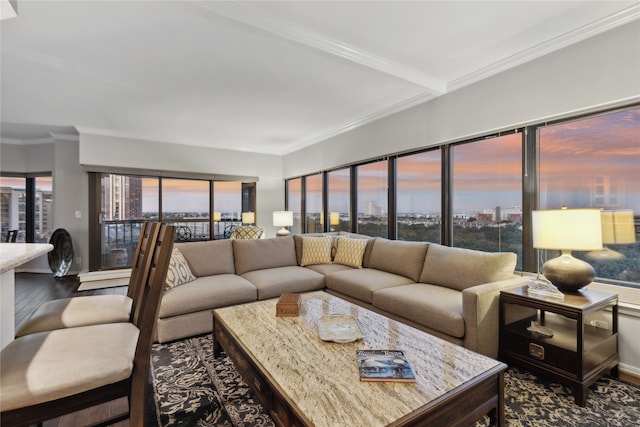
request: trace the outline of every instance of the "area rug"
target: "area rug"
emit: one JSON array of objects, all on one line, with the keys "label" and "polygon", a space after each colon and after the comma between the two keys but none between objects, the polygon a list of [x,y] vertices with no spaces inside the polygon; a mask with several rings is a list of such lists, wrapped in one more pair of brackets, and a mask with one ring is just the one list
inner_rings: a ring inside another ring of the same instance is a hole
[{"label": "area rug", "polygon": [[[152,351],[151,392],[149,410],[149,416],[154,426],[274,426],[273,422],[266,413],[228,358],[223,353],[219,358],[214,358],[211,334],[163,344],[155,344]],[[640,425],[640,387],[606,376],[595,383],[589,388],[586,407],[582,408],[574,403],[572,389],[517,368],[509,368],[505,374],[505,416],[507,425],[511,427],[540,426],[576,426],[604,427]],[[487,425],[487,420],[481,420],[475,427]]]}]

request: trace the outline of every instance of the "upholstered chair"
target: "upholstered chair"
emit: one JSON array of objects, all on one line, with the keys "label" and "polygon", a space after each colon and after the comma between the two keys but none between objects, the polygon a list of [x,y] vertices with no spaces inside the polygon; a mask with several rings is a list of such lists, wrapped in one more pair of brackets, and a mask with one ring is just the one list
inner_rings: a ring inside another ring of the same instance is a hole
[{"label": "upholstered chair", "polygon": [[231,236],[231,240],[244,240],[259,239],[263,238],[265,233],[263,228],[258,226],[248,225],[250,226],[239,226],[233,229]]}]

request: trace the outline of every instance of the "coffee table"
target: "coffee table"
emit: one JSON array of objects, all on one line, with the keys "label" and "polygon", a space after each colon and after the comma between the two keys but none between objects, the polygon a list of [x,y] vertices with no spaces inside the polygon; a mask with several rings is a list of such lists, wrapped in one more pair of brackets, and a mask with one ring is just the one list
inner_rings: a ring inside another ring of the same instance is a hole
[{"label": "coffee table", "polygon": [[[468,426],[488,413],[494,425],[504,425],[504,364],[401,323],[327,293],[320,291],[302,294],[301,314],[297,317],[276,317],[276,299],[261,301],[214,310],[214,351],[218,356],[223,349],[278,426],[458,426]],[[356,349],[403,349],[416,375],[416,383],[378,382],[360,382],[356,363]],[[319,318],[334,314],[348,314],[356,317],[365,339],[349,343],[325,342],[318,337],[317,326]]]}]

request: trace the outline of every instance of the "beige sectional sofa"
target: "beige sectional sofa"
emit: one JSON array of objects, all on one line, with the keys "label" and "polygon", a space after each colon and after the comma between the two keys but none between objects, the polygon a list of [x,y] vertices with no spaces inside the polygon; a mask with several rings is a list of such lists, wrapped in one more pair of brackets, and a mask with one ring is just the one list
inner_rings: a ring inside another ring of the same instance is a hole
[{"label": "beige sectional sofa", "polygon": [[[348,300],[488,356],[496,357],[498,342],[498,298],[500,289],[524,284],[527,280],[514,274],[516,255],[512,253],[491,253],[448,247],[433,243],[398,241],[341,232],[290,236],[256,240],[225,240],[175,244],[195,279],[166,290],[161,302],[156,331],[157,342],[165,342],[212,331],[212,309],[220,307],[276,297],[283,293],[299,293],[323,289]],[[310,261],[305,250],[316,250],[322,237],[330,240],[331,255],[314,257],[322,262]],[[344,261],[344,249],[356,242],[352,239],[360,239],[363,253],[355,255],[360,265]]]}]

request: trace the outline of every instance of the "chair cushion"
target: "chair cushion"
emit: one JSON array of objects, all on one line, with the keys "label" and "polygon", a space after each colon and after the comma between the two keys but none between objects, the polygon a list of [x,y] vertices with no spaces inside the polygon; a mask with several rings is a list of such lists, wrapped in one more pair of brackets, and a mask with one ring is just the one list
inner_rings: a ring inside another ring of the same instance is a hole
[{"label": "chair cushion", "polygon": [[220,274],[218,275],[200,277],[185,286],[180,286],[164,292],[159,309],[159,318],[165,318],[210,309],[253,301],[257,300],[257,291],[255,286],[241,277],[233,274]]},{"label": "chair cushion", "polygon": [[132,299],[124,295],[95,295],[91,296],[83,296],[54,300],[46,302],[37,307],[34,312],[17,328],[16,337],[40,332],[73,327],[122,322],[129,322],[132,303]]},{"label": "chair cushion", "polygon": [[264,229],[262,227],[254,226],[240,226],[233,229],[231,237],[232,240],[238,239],[243,240],[260,239],[264,233]]},{"label": "chair cushion", "polygon": [[166,276],[165,285],[165,290],[168,290],[180,285],[191,282],[196,278],[191,271],[186,259],[178,248],[173,248],[172,251]]},{"label": "chair cushion", "polygon": [[372,302],[374,306],[453,337],[463,338],[465,334],[465,328],[462,303],[462,292],[446,287],[418,283],[382,289],[374,292]]},{"label": "chair cushion", "polygon": [[339,264],[331,263],[333,264],[317,264],[304,267],[322,274],[326,276],[327,275],[339,271],[350,270],[354,268]]},{"label": "chair cushion", "polygon": [[457,248],[431,243],[429,247],[419,282],[444,286],[461,291],[469,287],[473,286],[512,278],[517,260],[517,254],[508,252],[500,253],[493,253],[461,248]]},{"label": "chair cushion", "polygon": [[356,239],[339,236],[337,238],[337,248],[335,257],[333,263],[340,264],[356,268],[362,268],[363,258],[368,240],[366,239]]},{"label": "chair cushion", "polygon": [[139,331],[132,323],[107,324],[64,329],[27,335],[11,342],[0,352],[0,406],[4,411],[36,404],[68,396],[124,380],[131,376]]},{"label": "chair cushion", "polygon": [[331,253],[332,247],[333,237],[329,236],[315,237],[302,236],[302,256],[300,262],[300,266],[314,265],[319,264],[330,264],[332,261]]}]

